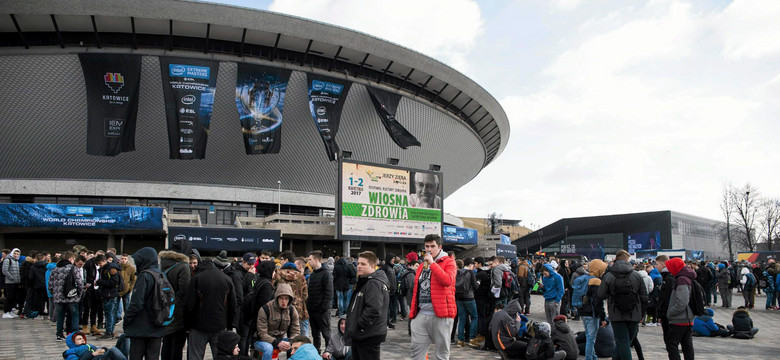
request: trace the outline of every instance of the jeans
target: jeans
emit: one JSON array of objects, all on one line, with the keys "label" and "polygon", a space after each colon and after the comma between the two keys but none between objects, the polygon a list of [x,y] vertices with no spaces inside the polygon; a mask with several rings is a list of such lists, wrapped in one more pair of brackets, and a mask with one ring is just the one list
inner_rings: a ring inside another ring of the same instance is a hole
[{"label": "jeans", "polygon": [[713,284],[710,288],[710,292],[712,296],[712,300],[711,304],[716,304],[717,302],[718,294],[717,296],[718,291],[717,288],[717,284]]},{"label": "jeans", "polygon": [[613,359],[618,360],[632,360],[631,349],[631,344],[636,336],[638,329],[638,322],[626,321],[613,321],[612,324],[615,341],[615,351]]},{"label": "jeans", "polygon": [[[70,333],[78,330],[79,324],[78,307],[78,303],[56,303],[57,311],[57,335],[62,335],[64,330]],[[63,325],[66,314],[69,318],[70,322],[65,330],[63,329]]]},{"label": "jeans", "polygon": [[692,326],[688,325],[678,325],[670,324],[669,328],[668,341],[666,344],[666,349],[670,360],[676,360],[680,359],[678,348],[678,344],[682,344],[682,351],[686,360],[694,360],[694,351],[692,337]]},{"label": "jeans", "polygon": [[[458,340],[463,341],[468,341],[476,337],[478,324],[476,301],[472,300],[456,300],[457,308],[457,312],[459,319],[457,327]],[[470,318],[470,328],[468,334],[464,334],[467,318]]]},{"label": "jeans", "polygon": [[266,342],[260,341],[258,341],[254,343],[254,347],[256,351],[262,353],[262,360],[271,360],[272,358],[274,348],[272,344]]},{"label": "jeans", "polygon": [[310,336],[310,321],[311,320],[307,319],[305,320],[301,320],[299,321],[300,329],[300,334],[305,336],[308,337]]},{"label": "jeans", "polygon": [[98,360],[127,360],[127,358],[118,348],[114,347],[113,347],[109,349],[102,355],[94,357],[91,359]]},{"label": "jeans", "polygon": [[766,308],[771,308],[769,307],[773,306],[775,292],[773,291],[767,291],[766,293],[767,297],[766,304]]},{"label": "jeans", "polygon": [[352,287],[346,291],[336,291],[338,302],[338,315],[345,315],[352,293]]},{"label": "jeans", "polygon": [[598,317],[584,316],[583,315],[582,320],[584,326],[586,338],[585,353],[585,360],[598,360],[595,350],[595,343],[600,323],[600,319]]},{"label": "jeans", "polygon": [[114,329],[116,322],[116,310],[118,306],[119,297],[113,297],[109,298],[103,298],[103,305],[105,316],[105,325],[106,334],[110,334],[113,335]]},{"label": "jeans", "polygon": [[129,292],[124,295],[119,297],[120,301],[120,303],[118,307],[117,308],[116,315],[116,319],[118,319],[122,318],[124,312],[126,312],[128,307],[129,307],[130,296],[130,292]]},{"label": "jeans", "polygon": [[388,316],[387,318],[388,322],[394,322],[396,319],[398,312],[397,300],[400,295],[399,295],[398,291],[397,291],[390,294],[388,312]]}]

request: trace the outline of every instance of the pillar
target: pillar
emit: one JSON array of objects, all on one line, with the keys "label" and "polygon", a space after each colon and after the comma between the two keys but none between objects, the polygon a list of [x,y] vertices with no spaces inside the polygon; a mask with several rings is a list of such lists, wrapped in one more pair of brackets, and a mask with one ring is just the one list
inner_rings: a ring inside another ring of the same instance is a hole
[{"label": "pillar", "polygon": [[116,248],[115,241],[115,235],[113,234],[109,234],[108,237],[107,242],[106,249],[111,248]]},{"label": "pillar", "polygon": [[307,239],[305,245],[305,254],[301,254],[304,256],[308,256],[309,253],[314,250],[313,247],[313,240],[309,239]]},{"label": "pillar", "polygon": [[350,241],[348,240],[344,240],[343,242],[342,240],[343,248],[343,257],[348,258],[351,256]]},{"label": "pillar", "polygon": [[5,247],[4,234],[0,233],[0,249],[7,248]]},{"label": "pillar", "polygon": [[386,250],[385,243],[383,242],[379,242],[377,245],[377,251],[376,256],[381,260],[385,259],[386,255]]}]

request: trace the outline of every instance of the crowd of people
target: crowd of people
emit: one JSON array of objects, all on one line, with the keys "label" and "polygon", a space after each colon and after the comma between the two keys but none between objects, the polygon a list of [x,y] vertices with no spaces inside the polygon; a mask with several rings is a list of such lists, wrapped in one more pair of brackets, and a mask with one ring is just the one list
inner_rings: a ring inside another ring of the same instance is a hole
[{"label": "crowd of people", "polygon": [[[440,236],[427,235],[421,252],[409,252],[403,259],[390,253],[382,260],[369,250],[353,258],[326,257],[318,250],[300,258],[288,250],[274,256],[268,251],[244,254],[242,258],[228,259],[226,251],[213,258],[202,257],[188,240],[176,240],[170,249],[159,251],[147,246],[132,255],[117,255],[115,249],[91,251],[79,245],[66,252],[32,251],[24,257],[19,249],[3,250],[1,288],[5,297],[3,319],[44,317],[56,326],[55,339],[66,343],[65,359],[183,359],[194,359],[203,359],[209,343],[213,359],[270,359],[282,351],[291,359],[378,359],[389,330],[396,330],[397,320],[406,321],[406,330],[411,337],[411,359],[448,359],[451,346],[497,351],[509,359],[565,359],[609,357],[617,359],[644,358],[637,334],[641,326],[661,326],[669,359],[680,359],[679,346],[686,360],[694,357],[692,337],[729,336],[750,340],[758,333],[750,317],[758,290],[767,293],[766,310],[778,310],[780,268],[777,263],[687,262],[662,255],[651,261],[636,261],[623,249],[609,263],[599,259],[583,262],[546,258],[508,260],[500,256],[458,259],[443,250]],[[742,292],[744,304],[734,311],[732,325],[715,324],[711,307],[716,305],[720,294],[721,306],[732,309],[732,292]],[[532,290],[542,294],[545,321],[529,321]],[[98,347],[87,343],[88,336],[117,340],[114,348]],[[574,334],[568,321],[582,321],[584,331]],[[331,331],[331,317],[337,317],[336,331]],[[119,337],[114,328],[121,323],[123,331]]]}]

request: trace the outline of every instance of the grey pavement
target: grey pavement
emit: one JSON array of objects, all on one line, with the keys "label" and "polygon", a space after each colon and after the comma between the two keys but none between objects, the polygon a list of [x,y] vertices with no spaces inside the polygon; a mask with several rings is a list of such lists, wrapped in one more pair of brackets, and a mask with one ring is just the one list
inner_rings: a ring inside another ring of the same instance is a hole
[{"label": "grey pavement", "polygon": [[[758,307],[751,312],[754,324],[760,331],[753,340],[742,340],[730,338],[708,338],[694,337],[694,346],[697,357],[705,359],[733,359],[737,357],[745,359],[780,359],[780,348],[778,344],[780,333],[780,311],[768,311]],[[48,320],[37,319],[26,320],[18,319],[0,319],[0,360],[11,359],[62,359],[62,352],[67,348],[64,342],[55,342],[55,327],[50,325]],[[387,340],[382,346],[381,359],[408,359],[410,352],[410,339],[406,331],[406,321],[398,320],[395,330],[389,330]],[[640,327],[639,337],[646,359],[660,359],[667,358],[660,327]],[[451,359],[467,359],[471,360],[500,359],[497,353],[453,346],[451,348]],[[543,299],[538,295],[532,295],[531,319],[535,321],[545,321],[542,307]],[[725,325],[730,324],[733,310],[714,306],[715,322]],[[113,346],[115,341],[103,341],[91,336],[87,338],[90,344],[101,346]],[[575,332],[583,329],[581,321],[570,321],[570,325]],[[756,298],[756,304],[763,305],[766,299],[763,295]],[[741,297],[734,295],[735,305],[742,305]],[[210,350],[206,349],[206,359],[211,359]],[[331,322],[335,332],[336,318],[332,318]],[[121,332],[121,322],[117,327],[117,332]],[[285,359],[282,354],[279,359]]]}]

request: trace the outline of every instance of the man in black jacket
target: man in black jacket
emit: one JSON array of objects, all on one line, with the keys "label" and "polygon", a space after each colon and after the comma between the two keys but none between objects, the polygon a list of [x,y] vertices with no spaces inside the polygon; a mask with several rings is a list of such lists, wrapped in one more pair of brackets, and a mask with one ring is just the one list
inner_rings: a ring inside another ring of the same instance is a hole
[{"label": "man in black jacket", "polygon": [[28,275],[30,282],[32,294],[31,300],[32,304],[30,310],[39,314],[43,314],[48,297],[46,290],[46,281],[45,277],[47,263],[44,252],[36,254],[35,261],[31,268]]},{"label": "man in black jacket", "polygon": [[347,262],[345,258],[341,258],[336,261],[333,273],[334,283],[334,287],[337,296],[338,310],[338,314],[341,318],[346,315],[347,306],[349,303],[352,293],[353,285],[357,276],[355,268]]},{"label": "man in black jacket", "polygon": [[478,286],[474,293],[475,302],[476,302],[478,318],[478,336],[475,338],[476,342],[480,342],[485,341],[485,336],[490,336],[489,327],[489,319],[493,312],[493,297],[490,291],[491,285],[491,280],[490,269],[485,267],[485,259],[482,257],[476,257],[474,260],[474,265],[477,270],[476,279]]},{"label": "man in black jacket", "polygon": [[314,347],[315,347],[319,353],[321,341],[320,340],[320,332],[325,340],[325,346],[329,345],[331,332],[330,323],[330,315],[331,303],[333,296],[333,276],[326,268],[322,266],[322,252],[318,250],[309,253],[308,258],[308,264],[314,269],[308,280],[308,298],[306,299],[312,333]]},{"label": "man in black jacket", "polygon": [[232,264],[225,269],[224,273],[230,277],[236,292],[236,308],[237,332],[240,336],[239,346],[241,350],[240,355],[247,356],[249,348],[247,338],[252,336],[250,334],[250,329],[247,324],[246,318],[251,312],[251,292],[256,280],[254,266],[256,259],[256,255],[250,252],[244,254],[241,262],[237,262]]},{"label": "man in black jacket", "polygon": [[158,266],[158,255],[155,249],[151,247],[144,247],[132,255],[137,271],[137,280],[131,296],[130,304],[125,313],[123,325],[125,335],[130,338],[129,360],[151,359],[158,360],[160,355],[160,348],[164,331],[164,326],[157,326],[151,321],[152,317],[149,308],[146,303],[151,300],[156,285],[155,275],[160,273]]},{"label": "man in black jacket", "polygon": [[389,294],[387,288],[388,281],[384,272],[380,270],[374,270],[378,260],[374,252],[366,251],[359,254],[357,270],[359,277],[357,285],[350,302],[348,309],[345,338],[347,345],[352,345],[352,359],[357,360],[365,359],[369,360],[380,359],[380,344],[386,340],[387,330],[386,324],[387,320],[387,312],[389,304]]},{"label": "man in black jacket", "polygon": [[97,326],[103,323],[103,311],[102,300],[97,291],[99,287],[96,282],[99,280],[99,269],[107,263],[106,259],[104,254],[99,254],[86,262],[83,267],[86,274],[86,278],[85,282],[87,290],[83,299],[83,309],[81,322],[82,326],[90,325],[90,334],[97,336],[102,335]]},{"label": "man in black jacket", "polygon": [[175,304],[173,321],[169,325],[165,327],[165,334],[162,340],[162,360],[182,360],[182,354],[187,338],[187,330],[184,325],[184,305],[191,275],[187,253],[182,252],[185,246],[189,252],[189,240],[184,239],[174,245],[172,250],[164,250],[159,253],[160,263],[161,270],[165,273],[168,280],[175,293]]},{"label": "man in black jacket", "polygon": [[198,265],[195,275],[191,278],[186,298],[186,310],[188,314],[185,318],[185,323],[190,326],[190,333],[188,338],[187,355],[187,360],[202,360],[205,354],[206,342],[211,346],[213,358],[216,358],[218,334],[223,330],[235,327],[236,299],[235,291],[232,280],[225,274],[217,268],[211,259],[205,259]]},{"label": "man in black jacket", "polygon": [[670,273],[665,264],[670,259],[665,255],[659,255],[656,259],[656,267],[661,273],[663,281],[660,291],[657,308],[657,314],[661,321],[664,342],[667,343],[667,334],[669,327],[669,321],[667,316],[667,312],[669,305],[672,292],[675,285],[675,281],[674,276]]}]

